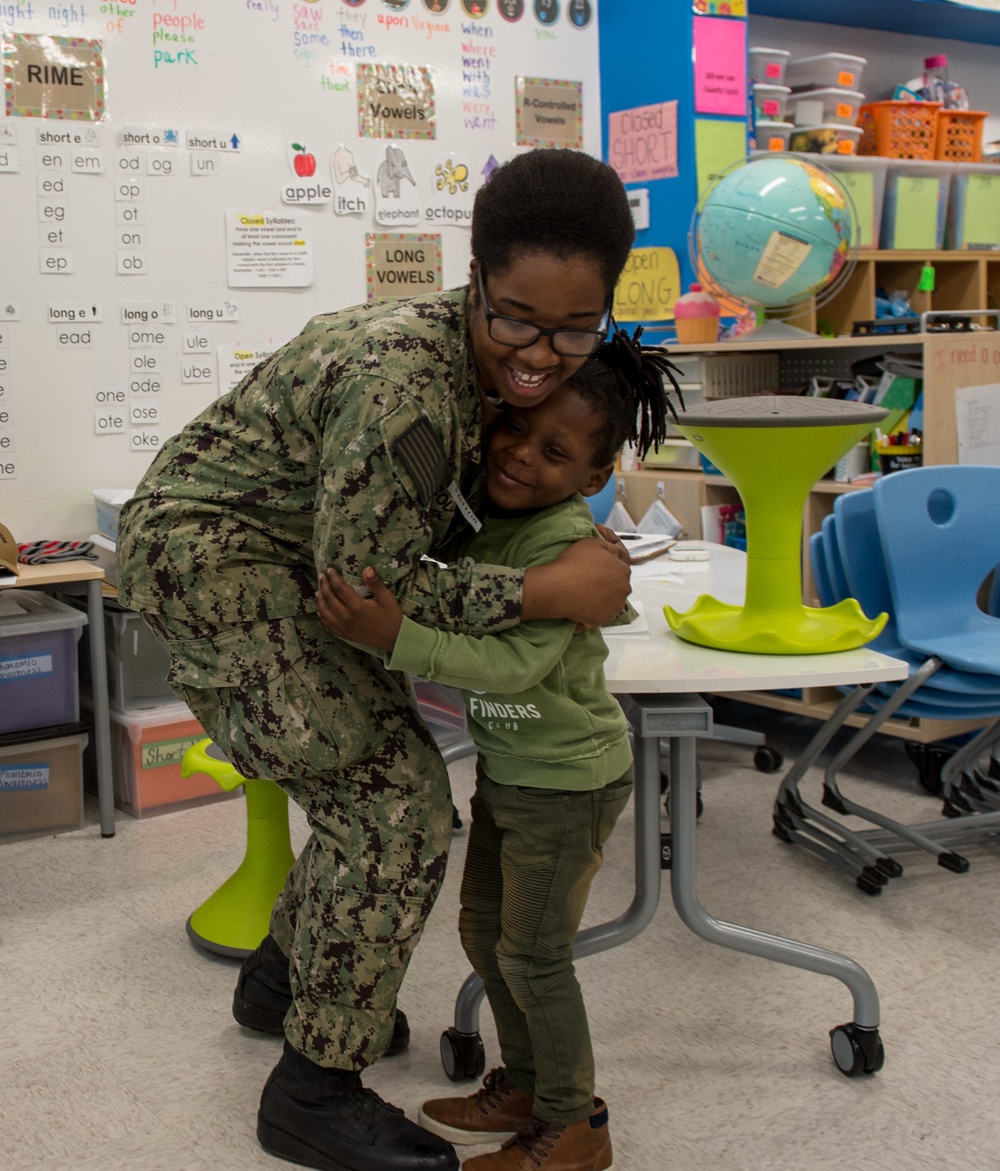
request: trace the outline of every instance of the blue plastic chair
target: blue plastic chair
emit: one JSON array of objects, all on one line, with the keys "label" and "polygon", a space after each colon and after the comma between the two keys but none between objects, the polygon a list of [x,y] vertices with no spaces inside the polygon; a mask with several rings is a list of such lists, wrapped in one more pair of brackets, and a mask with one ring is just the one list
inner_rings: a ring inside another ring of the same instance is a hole
[{"label": "blue plastic chair", "polygon": [[835,527],[835,517],[831,514],[824,518],[820,531],[824,541],[825,559],[831,587],[837,600],[852,596],[846,577],[842,556],[839,549],[839,542]]},{"label": "blue plastic chair", "polygon": [[[925,661],[927,656],[918,654],[901,644],[897,631],[892,595],[875,508],[873,491],[869,489],[846,494],[837,498],[834,515],[838,544],[846,553],[845,574],[851,594],[857,599],[866,613],[885,611],[890,615],[880,635],[869,644],[872,648],[894,657],[903,659],[916,666]],[[938,690],[966,696],[979,696],[990,699],[1000,698],[1000,690],[989,676],[944,668],[924,682],[928,691]]]},{"label": "blue plastic chair", "polygon": [[896,612],[898,636],[903,645],[922,654],[940,657],[952,667],[1000,676],[1000,617],[986,613],[976,604],[980,588],[1000,559],[1000,535],[997,524],[1000,501],[1000,467],[946,465],[915,468],[883,477],[872,489]]},{"label": "blue plastic chair", "polygon": [[810,536],[808,545],[812,574],[820,605],[825,608],[834,604],[839,598],[835,592],[827,563],[825,534],[821,531],[816,531]]},{"label": "blue plastic chair", "polygon": [[615,502],[616,489],[615,482],[615,476],[611,475],[606,485],[595,495],[585,498],[593,516],[595,523],[601,524],[605,523]]},{"label": "blue plastic chair", "polygon": [[[969,863],[950,847],[1000,831],[1000,789],[995,767],[977,770],[976,763],[1000,737],[1000,646],[996,647],[994,674],[954,670],[942,656],[917,651],[900,643],[896,622],[898,615],[872,489],[838,496],[832,520],[810,539],[810,555],[820,593],[829,592],[831,603],[839,600],[840,591],[847,589],[869,616],[884,611],[890,616],[883,631],[868,645],[912,664],[907,681],[852,689],[783,780],[775,806],[775,832],[786,840],[802,844],[856,879],[857,885],[868,893],[879,893],[884,882],[903,870],[886,849],[922,848],[936,855],[940,864],[961,873]],[[939,719],[983,719],[991,721],[985,730],[955,754],[942,771],[947,819],[908,827],[847,799],[837,786],[837,772],[892,715]],[[871,712],[868,722],[826,766],[822,803],[838,813],[860,816],[880,829],[854,832],[828,815],[805,804],[797,783],[852,713]],[[958,585],[975,597],[986,574],[971,573]],[[989,529],[983,529],[979,541],[989,549]],[[992,567],[1000,549],[986,553]]]}]

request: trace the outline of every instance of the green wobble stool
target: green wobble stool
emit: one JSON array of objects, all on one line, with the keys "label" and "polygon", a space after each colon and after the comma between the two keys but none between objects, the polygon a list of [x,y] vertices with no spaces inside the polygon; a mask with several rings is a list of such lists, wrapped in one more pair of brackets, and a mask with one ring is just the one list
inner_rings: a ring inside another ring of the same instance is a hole
[{"label": "green wobble stool", "polygon": [[745,510],[748,556],[744,606],[729,605],[703,594],[687,612],[679,613],[669,606],[663,608],[669,626],[684,640],[713,648],[767,654],[806,654],[839,651],[859,647],[874,638],[885,625],[887,614],[869,620],[853,597],[821,609],[802,604],[802,519],[805,502],[814,484],[889,413],[882,408],[839,400],[770,395],[710,401],[682,414],[678,426],[681,433],[736,486]]},{"label": "green wobble stool", "polygon": [[180,772],[185,779],[195,773],[207,773],[225,790],[230,791],[243,784],[245,790],[247,821],[247,844],[244,859],[235,872],[205,901],[189,917],[185,928],[192,942],[204,950],[227,957],[243,958],[256,948],[268,933],[271,912],[295,859],[291,848],[287,796],[274,781],[243,778],[212,741],[206,737],[185,751]]}]

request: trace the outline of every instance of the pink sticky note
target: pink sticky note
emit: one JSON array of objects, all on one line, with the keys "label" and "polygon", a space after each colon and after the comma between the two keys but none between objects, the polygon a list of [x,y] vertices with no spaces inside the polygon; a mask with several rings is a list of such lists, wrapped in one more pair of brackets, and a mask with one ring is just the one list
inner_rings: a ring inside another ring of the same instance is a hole
[{"label": "pink sticky note", "polygon": [[695,16],[693,22],[695,105],[696,113],[745,116],[747,107],[747,37],[746,22],[742,20]]}]

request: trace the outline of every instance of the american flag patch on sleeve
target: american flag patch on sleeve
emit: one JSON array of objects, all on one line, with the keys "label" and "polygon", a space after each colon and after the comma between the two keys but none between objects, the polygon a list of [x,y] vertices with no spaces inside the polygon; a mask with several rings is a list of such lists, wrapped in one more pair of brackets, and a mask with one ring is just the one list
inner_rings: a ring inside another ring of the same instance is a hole
[{"label": "american flag patch on sleeve", "polygon": [[391,452],[414,482],[420,503],[425,507],[443,486],[448,472],[447,457],[441,438],[428,418],[422,417],[404,432],[395,443]]}]

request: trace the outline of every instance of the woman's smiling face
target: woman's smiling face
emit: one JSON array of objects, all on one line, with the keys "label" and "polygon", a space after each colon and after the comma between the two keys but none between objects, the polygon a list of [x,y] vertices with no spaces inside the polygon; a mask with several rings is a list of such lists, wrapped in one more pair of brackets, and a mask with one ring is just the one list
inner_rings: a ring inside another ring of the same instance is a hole
[{"label": "woman's smiling face", "polygon": [[527,253],[514,260],[506,269],[481,273],[475,260],[472,267],[470,330],[481,390],[495,394],[510,406],[531,407],[541,402],[560,384],[583,365],[587,357],[568,357],[555,352],[550,338],[542,334],[528,346],[512,347],[491,338],[485,307],[478,290],[480,276],[491,313],[550,329],[597,330],[604,324],[609,298],[597,260],[585,254],[563,259],[547,253]]}]

